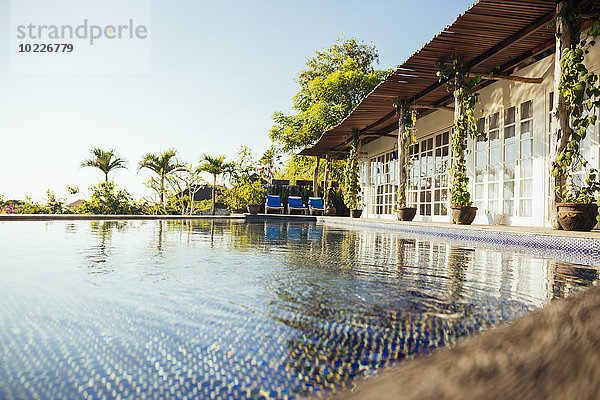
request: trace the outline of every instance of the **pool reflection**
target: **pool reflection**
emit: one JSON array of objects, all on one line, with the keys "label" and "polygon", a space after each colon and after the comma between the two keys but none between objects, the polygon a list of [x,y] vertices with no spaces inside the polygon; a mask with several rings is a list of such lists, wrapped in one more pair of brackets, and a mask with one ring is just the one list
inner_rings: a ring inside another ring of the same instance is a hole
[{"label": "pool reflection", "polygon": [[[357,377],[371,374],[386,366],[410,359],[439,347],[450,346],[465,337],[509,321],[556,298],[567,295],[599,280],[597,269],[522,255],[412,238],[397,233],[343,230],[310,223],[280,222],[251,223],[202,220],[171,220],[163,221],[99,221],[27,226],[21,234],[51,245],[39,247],[34,257],[22,258],[23,249],[7,249],[4,259],[9,267],[0,267],[0,342],[6,344],[0,366],[0,398],[19,397],[164,397],[290,398],[311,395],[352,385]],[[0,224],[0,240],[15,234]]]}]

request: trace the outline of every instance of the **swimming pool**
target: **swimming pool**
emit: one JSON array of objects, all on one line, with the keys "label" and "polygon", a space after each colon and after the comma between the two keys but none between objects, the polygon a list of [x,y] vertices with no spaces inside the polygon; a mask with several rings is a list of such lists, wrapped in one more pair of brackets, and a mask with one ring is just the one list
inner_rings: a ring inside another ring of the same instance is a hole
[{"label": "swimming pool", "polygon": [[353,385],[357,378],[439,347],[455,344],[460,338],[501,324],[598,279],[597,270],[521,255],[415,239],[397,233],[338,229],[312,223],[204,221],[110,221],[0,222],[1,253],[0,276],[0,398],[140,398],[144,397],[285,398],[312,395]]}]

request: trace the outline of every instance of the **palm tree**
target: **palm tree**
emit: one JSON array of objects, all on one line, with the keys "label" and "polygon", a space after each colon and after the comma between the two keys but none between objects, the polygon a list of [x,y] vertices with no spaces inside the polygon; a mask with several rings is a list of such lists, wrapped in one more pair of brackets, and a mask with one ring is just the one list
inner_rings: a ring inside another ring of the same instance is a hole
[{"label": "palm tree", "polygon": [[160,203],[164,211],[166,212],[164,204],[165,179],[167,175],[184,170],[185,166],[176,159],[176,150],[170,149],[159,155],[149,153],[145,154],[139,164],[139,169],[146,168],[156,173],[160,178]]},{"label": "palm tree", "polygon": [[85,160],[81,163],[81,167],[95,167],[101,170],[105,175],[105,182],[109,182],[108,176],[109,172],[114,169],[122,168],[126,168],[126,160],[117,156],[114,149],[106,151],[98,147],[96,147],[89,150],[93,157]]},{"label": "palm tree", "polygon": [[201,163],[198,168],[198,171],[204,171],[209,173],[213,175],[212,200],[212,204],[211,211],[214,215],[215,211],[215,190],[217,178],[218,176],[231,170],[234,164],[225,162],[225,156],[220,156],[214,157],[207,154],[203,154],[201,161]]}]

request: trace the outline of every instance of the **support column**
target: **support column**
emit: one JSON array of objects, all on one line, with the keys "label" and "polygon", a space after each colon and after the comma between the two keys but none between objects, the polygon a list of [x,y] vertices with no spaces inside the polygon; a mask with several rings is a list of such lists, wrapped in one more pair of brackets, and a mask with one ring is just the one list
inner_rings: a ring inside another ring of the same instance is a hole
[{"label": "support column", "polygon": [[324,207],[327,208],[328,204],[328,198],[329,194],[328,190],[329,170],[330,159],[328,154],[326,152],[325,159],[325,168],[323,185],[324,189]]},{"label": "support column", "polygon": [[402,121],[402,117],[406,111],[401,105],[398,110],[399,117],[399,121],[397,142],[398,148],[398,172],[399,170],[398,179],[398,185],[400,189],[401,194],[399,199],[397,199],[398,204],[402,206],[407,206],[406,199],[407,182],[406,159],[405,143],[406,129]]},{"label": "support column", "polygon": [[556,11],[557,15],[556,28],[556,46],[554,76],[554,84],[553,107],[552,111],[553,129],[551,140],[551,148],[548,161],[549,165],[550,181],[550,191],[549,212],[551,225],[555,229],[561,229],[557,221],[557,208],[556,204],[560,201],[560,197],[555,188],[564,188],[566,181],[566,175],[561,175],[554,177],[551,172],[555,162],[556,156],[565,149],[568,142],[570,140],[572,131],[569,125],[569,116],[564,98],[559,92],[559,88],[561,77],[560,59],[563,51],[571,46],[571,35],[567,21],[559,17],[561,10],[566,6],[565,1],[561,1],[557,5]]},{"label": "support column", "polygon": [[316,198],[318,195],[318,174],[320,161],[320,157],[318,156],[317,155],[316,160],[315,167],[313,175],[313,194]]}]

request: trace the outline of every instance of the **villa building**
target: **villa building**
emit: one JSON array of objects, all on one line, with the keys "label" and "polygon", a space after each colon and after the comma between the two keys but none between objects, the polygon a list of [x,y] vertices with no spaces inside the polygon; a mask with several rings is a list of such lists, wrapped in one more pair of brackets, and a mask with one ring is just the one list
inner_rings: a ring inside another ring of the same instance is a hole
[{"label": "villa building", "polygon": [[[555,78],[556,28],[550,24],[556,14],[557,2],[550,0],[480,0],[408,59],[371,92],[344,121],[324,134],[314,146],[303,150],[300,154],[321,157],[345,157],[354,131],[359,133],[359,165],[363,216],[369,218],[393,218],[399,180],[398,143],[398,117],[394,105],[394,98],[408,100],[417,113],[416,142],[410,147],[408,155],[412,161],[408,171],[407,199],[409,204],[417,207],[416,221],[449,221],[449,170],[451,159],[451,132],[454,116],[454,98],[438,80],[435,62],[448,59],[455,50],[472,73],[484,79],[475,89],[481,97],[475,113],[480,128],[486,132],[487,139],[469,140],[468,148],[472,150],[467,157],[470,194],[478,212],[474,223],[484,224],[503,221],[506,225],[549,227],[550,172],[549,163]],[[597,125],[590,129],[583,143],[583,153],[591,168],[599,168],[600,152],[599,129]],[[600,44],[590,49],[586,63],[594,73],[600,69]]]}]

